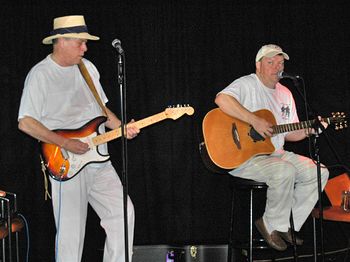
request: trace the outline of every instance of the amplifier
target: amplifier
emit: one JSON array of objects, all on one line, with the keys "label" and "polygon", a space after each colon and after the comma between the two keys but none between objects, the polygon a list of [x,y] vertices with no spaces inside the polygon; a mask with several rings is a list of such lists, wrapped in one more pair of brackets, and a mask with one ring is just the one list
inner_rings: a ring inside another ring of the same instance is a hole
[{"label": "amplifier", "polygon": [[180,246],[158,245],[136,246],[134,244],[133,253],[133,262],[227,262],[227,245],[190,245]]}]

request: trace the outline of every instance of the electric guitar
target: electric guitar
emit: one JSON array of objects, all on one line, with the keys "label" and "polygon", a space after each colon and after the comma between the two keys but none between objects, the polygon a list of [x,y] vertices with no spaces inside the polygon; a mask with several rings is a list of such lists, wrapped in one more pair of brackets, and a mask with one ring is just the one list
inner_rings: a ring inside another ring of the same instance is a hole
[{"label": "electric guitar", "polygon": [[[45,166],[49,172],[50,176],[59,181],[65,181],[70,179],[76,175],[87,165],[91,163],[96,163],[108,161],[111,156],[99,154],[98,146],[102,144],[121,137],[122,133],[121,127],[99,135],[98,128],[102,123],[106,121],[106,117],[102,116],[99,116],[90,121],[78,129],[71,129],[53,130],[58,134],[67,138],[78,139],[89,144],[90,150],[81,155],[67,151],[57,145],[41,142],[41,151]],[[184,115],[184,114],[191,115],[194,113],[194,109],[189,106],[177,106],[167,108],[162,112],[135,122],[133,125],[136,125],[139,129],[156,123],[169,118],[175,120]]]},{"label": "electric guitar", "polygon": [[[256,155],[271,154],[275,149],[269,137],[264,139],[252,126],[240,120],[226,114],[217,107],[207,113],[203,120],[202,126],[205,148],[210,160],[218,167],[222,169],[229,170],[235,169],[241,164]],[[268,110],[263,109],[253,113],[273,124],[273,134],[277,134],[307,128],[311,128],[315,122],[315,120],[304,121],[296,123],[276,125],[276,121],[272,113]],[[322,118],[322,121],[329,123],[335,123],[335,129],[347,128],[347,123],[345,113],[334,113],[332,117]]]}]

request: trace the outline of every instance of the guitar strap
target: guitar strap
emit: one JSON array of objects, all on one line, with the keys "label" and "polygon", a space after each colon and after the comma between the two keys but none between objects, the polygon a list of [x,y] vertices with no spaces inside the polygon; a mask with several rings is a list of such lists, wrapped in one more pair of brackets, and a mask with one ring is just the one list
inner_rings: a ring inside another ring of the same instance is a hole
[{"label": "guitar strap", "polygon": [[82,60],[81,61],[78,66],[81,73],[90,89],[99,105],[101,108],[104,115],[107,116],[107,113],[105,105],[102,102],[100,97],[97,92],[93,82],[89,73],[85,65]]}]

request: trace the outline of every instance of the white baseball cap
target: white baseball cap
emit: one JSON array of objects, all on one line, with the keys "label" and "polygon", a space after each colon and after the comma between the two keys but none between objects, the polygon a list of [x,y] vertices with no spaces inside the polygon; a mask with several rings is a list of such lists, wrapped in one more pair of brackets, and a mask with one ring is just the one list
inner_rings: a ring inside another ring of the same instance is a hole
[{"label": "white baseball cap", "polygon": [[275,56],[276,55],[283,55],[286,60],[289,60],[289,57],[287,53],[283,52],[282,48],[277,45],[273,44],[268,44],[263,46],[262,46],[257,53],[255,61],[258,62],[264,57],[268,57],[270,58]]}]

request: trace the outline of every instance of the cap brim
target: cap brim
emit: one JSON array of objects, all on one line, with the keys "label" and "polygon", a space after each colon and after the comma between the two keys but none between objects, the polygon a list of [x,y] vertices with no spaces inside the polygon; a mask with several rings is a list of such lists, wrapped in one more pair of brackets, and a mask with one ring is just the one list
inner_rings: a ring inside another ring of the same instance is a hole
[{"label": "cap brim", "polygon": [[55,39],[63,37],[66,38],[75,38],[79,39],[94,40],[99,40],[99,37],[91,35],[88,33],[84,32],[82,33],[74,33],[62,34],[58,34],[44,38],[42,41],[43,44],[52,44],[52,40]]},{"label": "cap brim", "polygon": [[264,55],[265,57],[269,57],[269,58],[273,57],[277,55],[283,55],[286,60],[289,60],[289,58],[288,54],[284,53],[286,52],[275,51],[271,51],[273,52],[270,52]]}]

